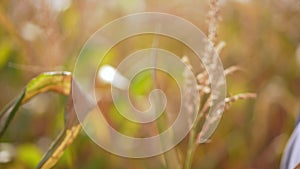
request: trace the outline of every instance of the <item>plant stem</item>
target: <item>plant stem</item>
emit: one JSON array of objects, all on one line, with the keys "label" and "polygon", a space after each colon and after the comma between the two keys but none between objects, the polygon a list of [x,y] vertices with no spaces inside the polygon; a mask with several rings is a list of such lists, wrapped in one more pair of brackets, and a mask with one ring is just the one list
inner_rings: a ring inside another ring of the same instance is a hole
[{"label": "plant stem", "polygon": [[[165,164],[167,169],[181,169],[181,167],[178,155],[175,147],[172,149],[162,154]],[[158,70],[154,69],[157,67],[157,52],[158,51],[154,50],[152,54],[153,60],[153,66],[154,68],[152,72],[153,87],[154,89],[158,89],[160,88],[157,82],[157,75],[156,71]],[[157,121],[156,124],[159,131],[159,132],[163,132],[163,127],[168,120],[167,117],[163,119],[161,120],[163,121]],[[158,37],[154,37],[154,38],[152,46],[155,50],[156,49],[158,48]],[[162,146],[165,146],[165,144],[164,140],[161,140]],[[157,30],[158,32],[160,28],[160,27],[158,25]],[[157,101],[161,100],[157,98],[156,101]],[[158,102],[157,104],[159,104]]]},{"label": "plant stem", "polygon": [[[195,150],[197,146],[196,137],[197,128],[197,124],[199,123],[201,119],[204,115],[205,112],[209,109],[210,97],[209,97],[204,104],[196,118],[196,119],[189,134],[189,138],[188,147],[185,165],[184,169],[191,169],[192,165],[193,157]],[[203,93],[200,93],[200,96],[203,96]]]},{"label": "plant stem", "polygon": [[196,124],[195,123],[189,135],[189,140],[187,153],[185,165],[185,169],[191,169],[193,158],[194,151],[196,146],[195,147],[195,142],[196,126],[195,128]]}]

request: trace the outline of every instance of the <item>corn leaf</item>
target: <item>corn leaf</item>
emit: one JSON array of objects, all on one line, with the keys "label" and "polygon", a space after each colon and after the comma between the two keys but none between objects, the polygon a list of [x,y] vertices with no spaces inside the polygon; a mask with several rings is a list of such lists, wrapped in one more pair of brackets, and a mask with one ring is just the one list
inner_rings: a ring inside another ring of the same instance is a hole
[{"label": "corn leaf", "polygon": [[19,96],[6,107],[1,111],[0,120],[0,138],[1,138],[15,114],[21,105],[25,103],[33,97],[40,93],[41,93],[49,91],[53,91],[66,95],[68,95],[70,91],[71,81],[71,73],[69,72],[49,72],[47,73],[43,73],[38,76],[30,81],[25,89],[23,89],[23,90]]},{"label": "corn leaf", "polygon": [[70,95],[68,100],[68,104],[66,107],[65,114],[66,118],[65,127],[63,131],[59,134],[46,153],[38,165],[37,168],[48,169],[53,167],[57,162],[63,154],[64,152],[74,140],[77,136],[81,129],[81,126],[76,116],[75,110],[74,109],[72,96]]},{"label": "corn leaf", "polygon": [[65,111],[65,127],[52,144],[36,168],[52,168],[57,162],[62,155],[66,148],[71,144],[78,134],[81,128],[80,124],[78,121],[74,110],[72,97],[70,95],[71,87],[71,83],[72,77],[70,72],[46,72],[48,73],[43,73],[38,76],[30,81],[26,87],[17,98],[1,111],[0,120],[0,139],[4,133],[21,105],[25,103],[35,96],[41,93],[45,92],[52,91],[65,95],[69,95],[69,99],[68,104]]}]

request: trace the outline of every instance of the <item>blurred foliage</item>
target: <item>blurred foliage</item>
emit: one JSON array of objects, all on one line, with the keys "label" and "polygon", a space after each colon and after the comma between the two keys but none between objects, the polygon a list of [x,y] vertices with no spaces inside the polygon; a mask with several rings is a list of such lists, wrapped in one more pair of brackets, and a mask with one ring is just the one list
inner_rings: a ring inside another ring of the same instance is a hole
[{"label": "blurred foliage", "polygon": [[[271,169],[278,168],[284,147],[297,119],[300,96],[300,2],[296,0],[222,0],[221,19],[218,29],[218,40],[226,41],[226,46],[220,55],[224,66],[238,65],[243,71],[227,77],[228,94],[233,94],[250,91],[258,93],[257,101],[240,101],[234,104],[224,115],[210,143],[200,145],[197,149],[193,162],[193,168],[200,168],[211,169],[252,168]],[[77,57],[81,48],[89,36],[99,28],[112,20],[130,13],[149,11],[165,12],[185,18],[207,32],[207,21],[208,1],[183,1],[175,0],[171,2],[166,0],[157,1],[143,0],[136,1],[114,0],[106,1],[90,0],[86,1],[56,0],[37,1],[1,0],[0,7],[0,83],[1,90],[0,103],[0,110],[21,92],[25,85],[34,77],[42,72],[58,70],[72,71]],[[63,127],[63,118],[62,111],[66,103],[65,97],[47,93],[38,96],[29,102],[21,109],[3,137],[0,144],[9,143],[14,147],[6,150],[4,145],[0,147],[0,168],[14,169],[33,168],[39,161],[57,134]],[[56,168],[112,168],[129,169],[164,168],[161,156],[144,159],[134,159],[122,158],[111,154],[101,149],[82,133],[68,149],[58,163]],[[152,46],[152,39],[147,36],[141,44],[139,40],[128,40],[130,47],[120,44],[107,55],[105,63],[116,64],[125,56],[135,50]],[[185,54],[176,42],[168,43],[162,37],[158,47],[170,50],[179,55]],[[182,154],[181,158],[184,162],[187,145],[187,137],[177,147]],[[128,134],[135,127],[128,124],[120,127],[121,131]],[[137,84],[133,87],[138,95],[143,93],[145,89]],[[3,161],[6,151],[10,152],[13,156],[9,161]],[[137,81],[148,78],[146,74],[136,78]],[[99,86],[105,94],[109,94],[105,86]],[[107,109],[114,112],[113,108]],[[192,66],[197,69],[197,65]]]}]

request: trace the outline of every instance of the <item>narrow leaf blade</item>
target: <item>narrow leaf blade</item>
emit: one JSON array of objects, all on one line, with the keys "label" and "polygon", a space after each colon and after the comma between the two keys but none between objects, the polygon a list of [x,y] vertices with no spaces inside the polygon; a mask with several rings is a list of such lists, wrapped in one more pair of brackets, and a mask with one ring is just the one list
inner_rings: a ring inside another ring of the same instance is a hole
[{"label": "narrow leaf blade", "polygon": [[62,94],[67,95],[70,93],[71,80],[71,73],[69,72],[46,72],[48,73],[43,73],[38,76],[30,81],[27,86],[22,92],[17,99],[12,102],[6,107],[2,110],[0,114],[0,138],[2,137],[11,121],[21,105],[25,103],[33,97],[40,93],[51,91],[57,92]]}]

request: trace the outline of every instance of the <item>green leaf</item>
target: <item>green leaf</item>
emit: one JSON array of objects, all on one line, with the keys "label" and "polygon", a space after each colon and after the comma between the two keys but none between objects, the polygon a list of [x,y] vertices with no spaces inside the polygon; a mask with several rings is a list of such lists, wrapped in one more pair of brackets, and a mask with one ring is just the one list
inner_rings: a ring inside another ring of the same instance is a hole
[{"label": "green leaf", "polygon": [[[37,168],[46,169],[52,168],[58,161],[65,151],[73,142],[81,130],[81,125],[78,120],[77,117],[74,106],[73,102],[73,98],[72,95],[69,95],[68,101],[65,112],[65,127],[64,129],[58,136],[52,144],[38,165]],[[76,88],[76,89],[82,97],[80,98],[85,99],[85,95],[82,91],[81,93],[80,87],[76,84],[78,83],[71,83],[73,84],[72,88]]]},{"label": "green leaf", "polygon": [[48,72],[42,74],[31,80],[28,84],[26,88],[25,96],[23,100],[23,103],[27,101],[31,98],[38,94],[43,92],[52,91],[60,93],[65,95],[69,95],[71,86],[71,73],[69,72]]},{"label": "green leaf", "polygon": [[0,120],[0,138],[2,137],[8,126],[15,114],[20,106],[25,95],[24,89],[19,97],[13,101],[1,111]]},{"label": "green leaf", "polygon": [[58,161],[65,151],[69,146],[69,145],[73,143],[74,139],[76,138],[79,133],[81,129],[81,125],[79,124],[77,124],[70,128],[65,128],[56,139],[52,144],[49,149],[44,156],[38,165],[37,168],[46,169],[52,168]]},{"label": "green leaf", "polygon": [[65,112],[66,120],[65,127],[64,129],[58,136],[52,144],[37,167],[38,168],[46,169],[51,168],[56,164],[65,151],[74,140],[77,136],[81,129],[81,126],[77,118],[73,104],[73,101],[72,96],[69,96],[68,104],[67,104]]},{"label": "green leaf", "polygon": [[62,94],[67,95],[70,93],[71,80],[71,73],[69,72],[46,72],[48,73],[43,73],[38,76],[30,81],[27,86],[22,92],[17,99],[13,101],[6,107],[1,111],[0,120],[0,138],[1,138],[15,114],[21,105],[25,103],[33,97],[40,93],[46,92],[49,91],[54,91]]},{"label": "green leaf", "polygon": [[[0,120],[0,138],[4,133],[12,119],[18,110],[20,106],[28,101],[35,96],[43,92],[52,91],[66,95],[70,95],[71,87],[71,81],[72,77],[70,72],[47,72],[40,75],[30,81],[27,86],[17,98],[13,101],[5,108],[1,111]],[[52,144],[36,168],[52,168],[57,162],[67,148],[73,141],[77,136],[81,128],[81,126],[77,119],[73,104],[72,96],[69,96],[69,101],[65,113],[65,128],[58,136]]]}]

